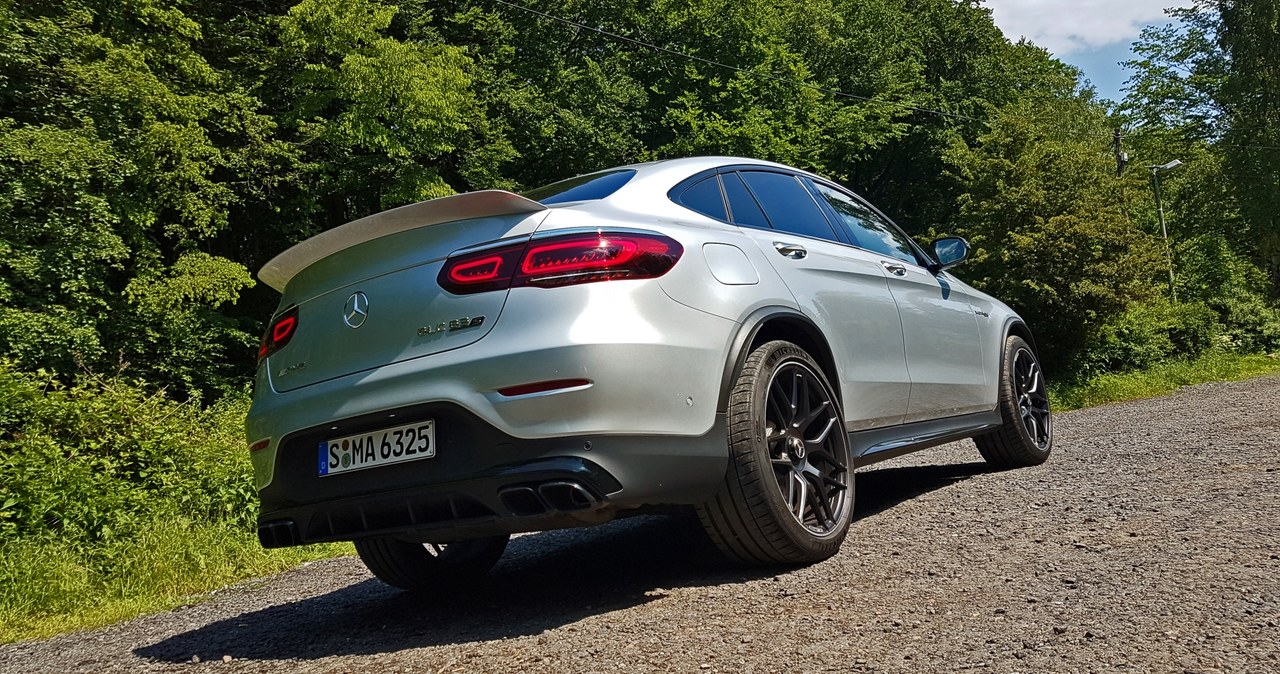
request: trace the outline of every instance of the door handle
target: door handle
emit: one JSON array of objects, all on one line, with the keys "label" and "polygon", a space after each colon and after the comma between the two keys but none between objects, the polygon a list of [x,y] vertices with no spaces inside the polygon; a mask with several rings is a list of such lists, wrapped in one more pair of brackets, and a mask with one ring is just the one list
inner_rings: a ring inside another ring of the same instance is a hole
[{"label": "door handle", "polygon": [[781,242],[774,242],[773,244],[778,253],[786,257],[793,259],[802,259],[807,256],[807,251],[803,246],[796,244],[792,244]]},{"label": "door handle", "polygon": [[907,271],[905,266],[902,264],[894,262],[882,261],[881,264],[888,272],[896,276],[905,276]]}]

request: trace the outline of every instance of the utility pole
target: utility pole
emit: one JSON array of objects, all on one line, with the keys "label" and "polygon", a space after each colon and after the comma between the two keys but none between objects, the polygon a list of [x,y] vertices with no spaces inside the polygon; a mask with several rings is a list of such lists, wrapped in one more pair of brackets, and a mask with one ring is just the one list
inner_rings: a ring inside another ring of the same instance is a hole
[{"label": "utility pole", "polygon": [[1128,153],[1123,150],[1122,141],[1122,129],[1116,128],[1113,134],[1113,144],[1116,166],[1116,177],[1122,177],[1124,169],[1129,159]]},{"label": "utility pole", "polygon": [[[1123,136],[1121,128],[1117,127],[1114,131],[1113,136],[1113,147],[1115,155],[1116,169],[1116,175],[1118,179],[1122,178],[1124,169],[1127,164],[1129,158],[1128,153],[1124,151],[1122,143]],[[1120,203],[1120,208],[1127,222],[1132,228],[1133,224],[1128,207],[1124,180],[1117,181],[1119,191]]]},{"label": "utility pole", "polygon": [[1168,268],[1171,295],[1173,302],[1177,301],[1172,255],[1162,203],[1162,198],[1160,178],[1161,173],[1171,171],[1182,165],[1181,160],[1175,159],[1165,164],[1149,166],[1151,172],[1159,220],[1164,241]]}]

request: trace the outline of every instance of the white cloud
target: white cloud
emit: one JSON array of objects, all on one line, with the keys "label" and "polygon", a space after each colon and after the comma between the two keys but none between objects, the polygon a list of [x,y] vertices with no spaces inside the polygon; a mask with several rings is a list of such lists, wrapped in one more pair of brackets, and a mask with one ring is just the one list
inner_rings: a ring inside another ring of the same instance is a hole
[{"label": "white cloud", "polygon": [[1192,0],[987,0],[985,4],[993,10],[994,21],[1010,39],[1016,41],[1023,36],[1059,57],[1078,52],[1085,52],[1116,43],[1129,43],[1137,38],[1144,25],[1166,21],[1164,8],[1176,6],[1183,7],[1192,5]]}]

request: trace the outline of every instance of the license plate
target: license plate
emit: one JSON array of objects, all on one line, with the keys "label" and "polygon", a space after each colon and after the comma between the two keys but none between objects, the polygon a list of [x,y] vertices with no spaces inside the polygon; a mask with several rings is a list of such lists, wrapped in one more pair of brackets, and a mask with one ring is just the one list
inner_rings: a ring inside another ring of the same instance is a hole
[{"label": "license plate", "polygon": [[435,457],[435,429],[434,420],[429,420],[327,440],[319,443],[318,462],[318,472],[320,477],[415,460]]}]

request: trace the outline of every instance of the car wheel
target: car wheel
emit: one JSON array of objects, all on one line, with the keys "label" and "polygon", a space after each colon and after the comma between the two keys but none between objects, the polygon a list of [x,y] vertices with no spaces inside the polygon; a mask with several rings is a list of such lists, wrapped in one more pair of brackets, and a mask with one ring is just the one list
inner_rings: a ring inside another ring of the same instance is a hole
[{"label": "car wheel", "polygon": [[458,581],[476,580],[485,575],[497,562],[507,546],[509,535],[463,540],[450,543],[417,543],[391,538],[369,538],[354,541],[359,557],[374,575],[387,584],[406,590],[429,592],[440,592],[458,588]]},{"label": "car wheel", "polygon": [[979,450],[988,463],[999,468],[1012,468],[1038,465],[1046,461],[1052,449],[1052,421],[1046,381],[1037,358],[1025,340],[1012,334],[1006,339],[1002,363],[998,406],[1002,421],[1001,426],[993,432],[973,438]]},{"label": "car wheel", "polygon": [[802,348],[785,341],[772,341],[759,346],[749,356],[731,391],[728,408],[730,464],[723,487],[714,499],[697,507],[700,520],[714,543],[730,558],[756,564],[808,563],[826,559],[837,552],[851,522],[854,486],[848,442],[838,399],[817,363]]}]

